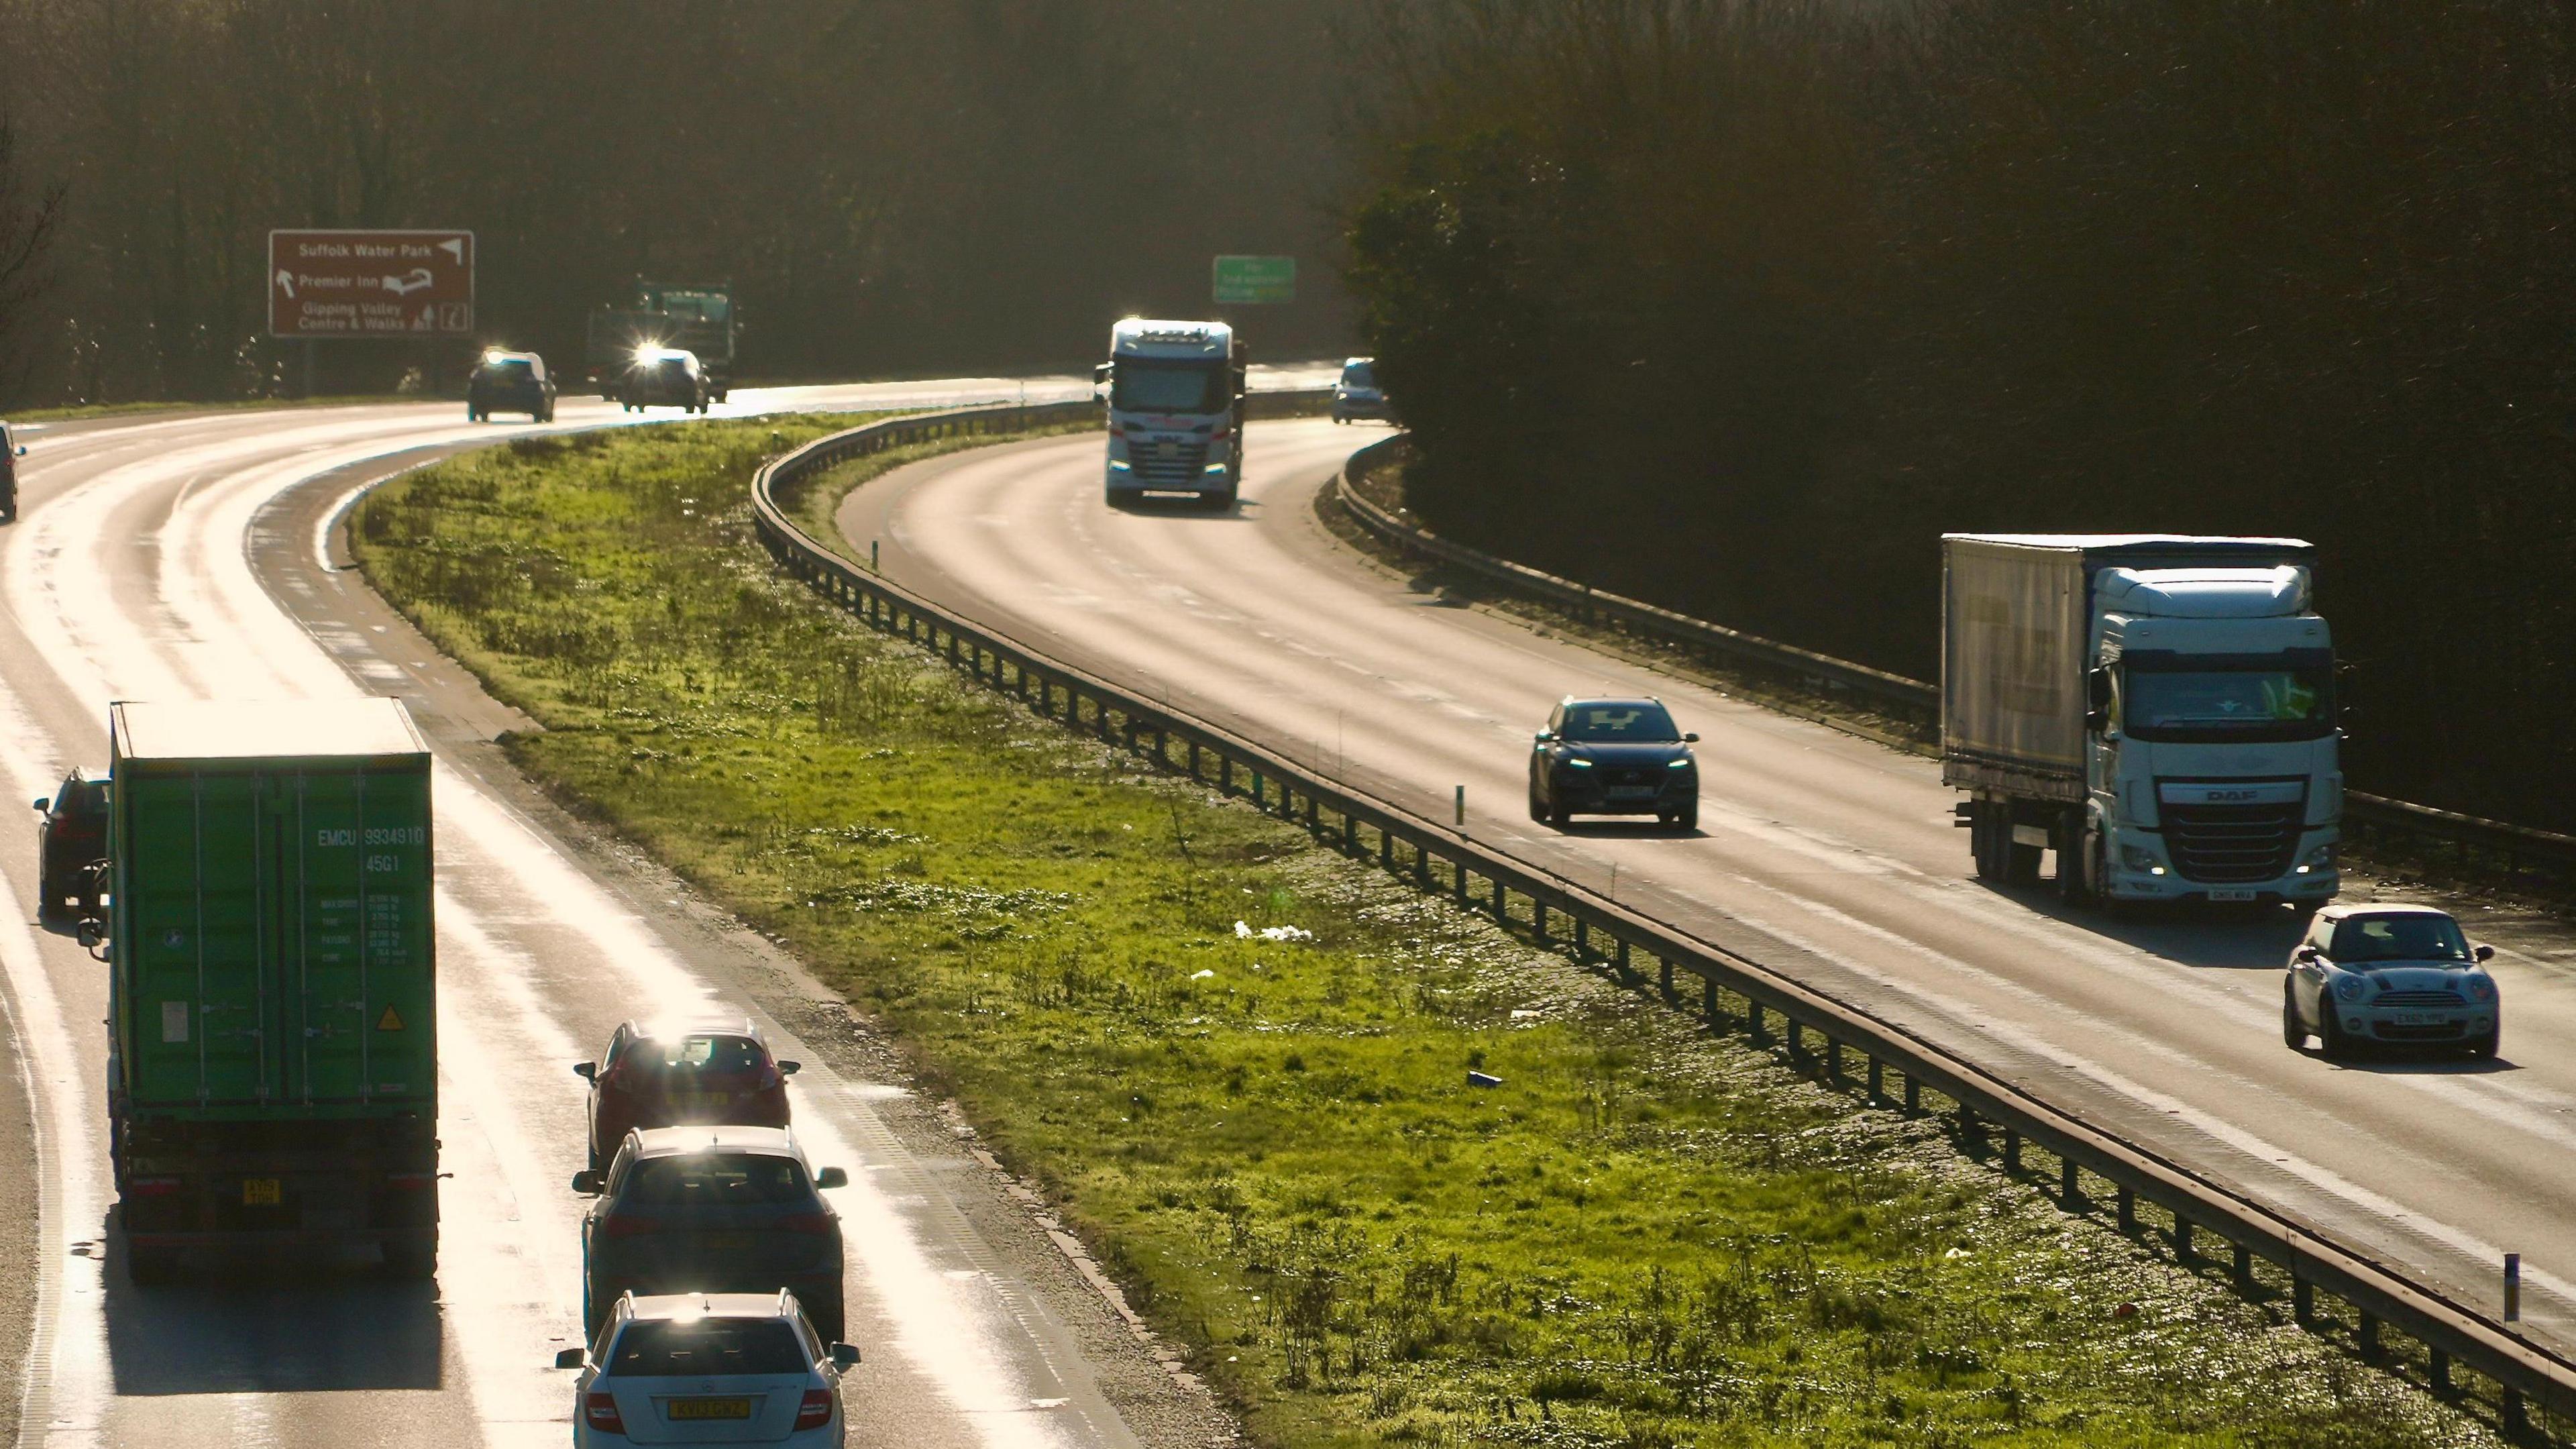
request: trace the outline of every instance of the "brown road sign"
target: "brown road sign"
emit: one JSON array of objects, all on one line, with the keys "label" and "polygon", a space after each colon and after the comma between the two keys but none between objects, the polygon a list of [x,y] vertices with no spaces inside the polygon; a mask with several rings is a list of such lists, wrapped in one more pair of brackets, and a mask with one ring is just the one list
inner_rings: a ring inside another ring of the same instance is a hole
[{"label": "brown road sign", "polygon": [[423,337],[468,336],[474,332],[474,233],[450,230],[272,230],[267,275],[271,335],[282,337]]}]

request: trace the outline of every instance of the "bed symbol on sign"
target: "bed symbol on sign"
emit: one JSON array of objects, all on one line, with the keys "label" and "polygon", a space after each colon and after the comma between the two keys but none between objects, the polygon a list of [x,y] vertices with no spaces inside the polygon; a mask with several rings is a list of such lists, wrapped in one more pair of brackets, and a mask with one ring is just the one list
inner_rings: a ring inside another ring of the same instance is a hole
[{"label": "bed symbol on sign", "polygon": [[177,950],[184,947],[186,939],[184,932],[177,928],[172,928],[165,933],[162,943],[166,949]]}]

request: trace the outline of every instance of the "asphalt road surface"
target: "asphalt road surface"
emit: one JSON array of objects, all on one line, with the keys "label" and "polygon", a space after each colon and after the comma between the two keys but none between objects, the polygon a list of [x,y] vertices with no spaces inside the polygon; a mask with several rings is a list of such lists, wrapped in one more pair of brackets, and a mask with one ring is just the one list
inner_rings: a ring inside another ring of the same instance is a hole
[{"label": "asphalt road surface", "polygon": [[[930,460],[868,485],[843,504],[841,528],[859,547],[880,539],[885,573],[991,628],[1234,729],[1441,820],[1463,784],[1472,835],[1718,940],[1894,1020],[2494,1312],[2500,1303],[2502,1253],[2524,1254],[2526,1330],[2565,1345],[2576,1333],[2576,1085],[2576,940],[2543,925],[2463,910],[2473,937],[2495,941],[2506,1022],[2499,1060],[2329,1062],[2284,1048],[2280,1030],[2281,966],[2299,928],[2288,909],[2109,920],[1975,880],[1936,763],[1762,709],[1423,592],[1334,542],[1314,516],[1315,491],[1348,452],[1381,433],[1300,420],[1254,425],[1242,506],[1221,516],[1186,504],[1115,510],[1103,504],[1099,437],[1042,440]],[[1530,737],[1561,694],[1658,693],[1702,740],[1700,831],[1681,840],[1644,825],[1580,824],[1565,834],[1530,822],[1525,806]]]},{"label": "asphalt road surface", "polygon": [[[410,463],[524,432],[671,420],[566,397],[553,428],[466,423],[456,403],[139,417],[21,428],[22,514],[0,539],[0,772],[21,800],[50,794],[69,764],[105,762],[105,705],[113,698],[404,696],[437,747],[443,1244],[436,1284],[388,1285],[352,1265],[197,1272],[182,1286],[140,1293],[126,1279],[112,1226],[105,1130],[105,970],[63,932],[36,925],[34,829],[0,831],[0,877],[21,905],[20,924],[0,929],[0,973],[19,1070],[0,1096],[0,1178],[27,1201],[0,1192],[0,1327],[28,1324],[22,1444],[554,1445],[568,1435],[571,1377],[550,1367],[555,1350],[578,1342],[580,1200],[567,1181],[583,1165],[584,1085],[569,1072],[625,1017],[713,1002],[761,1017],[783,1054],[808,1064],[793,1084],[796,1126],[818,1163],[848,1166],[854,1185],[832,1196],[846,1226],[851,1336],[868,1357],[847,1383],[852,1443],[922,1449],[1040,1449],[1204,1444],[1228,1431],[1222,1414],[1163,1370],[1003,1180],[969,1153],[952,1124],[887,1079],[883,1050],[797,968],[653,869],[552,811],[487,742],[516,722],[330,559],[329,522],[356,488]],[[725,414],[1083,397],[1088,380],[1047,378],[736,391]],[[1273,387],[1330,381],[1326,371],[1256,376]]]}]

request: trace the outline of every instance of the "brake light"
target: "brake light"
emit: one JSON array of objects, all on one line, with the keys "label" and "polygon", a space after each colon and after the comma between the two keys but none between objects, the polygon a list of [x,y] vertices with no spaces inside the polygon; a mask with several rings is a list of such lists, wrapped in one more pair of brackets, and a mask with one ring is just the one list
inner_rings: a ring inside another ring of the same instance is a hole
[{"label": "brake light", "polygon": [[835,1409],[835,1396],[831,1391],[822,1389],[809,1389],[804,1392],[794,1429],[801,1431],[821,1427],[830,1423]]},{"label": "brake light", "polygon": [[626,1430],[614,1396],[610,1393],[590,1392],[584,1396],[584,1418],[587,1425],[596,1432],[624,1435]]},{"label": "brake light", "polygon": [[176,1177],[137,1177],[128,1179],[126,1190],[131,1196],[155,1196],[175,1194],[181,1190],[183,1179]]},{"label": "brake light", "polygon": [[831,1214],[817,1212],[794,1214],[782,1217],[773,1225],[781,1231],[819,1235],[831,1233],[835,1225],[835,1219]]},{"label": "brake light", "polygon": [[646,1216],[613,1214],[603,1219],[601,1231],[608,1237],[627,1237],[656,1234],[662,1229],[658,1220]]}]

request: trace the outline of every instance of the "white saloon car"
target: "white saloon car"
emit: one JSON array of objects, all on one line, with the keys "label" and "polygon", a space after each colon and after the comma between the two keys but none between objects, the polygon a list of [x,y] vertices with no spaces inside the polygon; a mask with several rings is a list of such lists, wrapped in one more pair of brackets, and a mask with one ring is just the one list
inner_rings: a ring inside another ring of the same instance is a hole
[{"label": "white saloon car", "polygon": [[567,1349],[557,1356],[556,1367],[581,1369],[574,1391],[575,1449],[603,1449],[640,1443],[759,1444],[801,1449],[840,1449],[845,1439],[837,1389],[842,1373],[860,1360],[855,1347],[820,1340],[789,1291],[772,1294],[682,1294],[620,1297],[591,1349]]},{"label": "white saloon car", "polygon": [[2490,1057],[2497,1051],[2501,1021],[2499,991],[2484,965],[2493,955],[2492,946],[2470,943],[2449,913],[2422,906],[2347,904],[2322,908],[2290,958],[2284,989],[2283,1030],[2287,1045],[2300,1049],[2313,1032],[2325,1057],[2338,1058],[2360,1044],[2464,1048],[2473,1056]]}]

